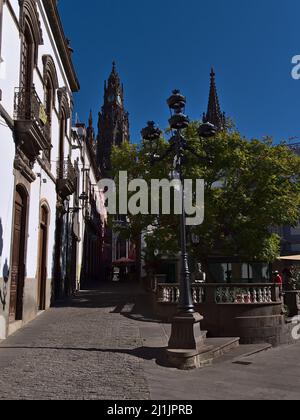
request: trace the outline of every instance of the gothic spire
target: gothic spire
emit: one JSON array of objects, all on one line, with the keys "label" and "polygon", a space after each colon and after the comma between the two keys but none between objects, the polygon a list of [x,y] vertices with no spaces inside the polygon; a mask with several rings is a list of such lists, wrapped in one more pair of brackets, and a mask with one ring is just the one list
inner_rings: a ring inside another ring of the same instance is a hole
[{"label": "gothic spire", "polygon": [[124,89],[116,67],[116,63],[114,61],[112,65],[112,70],[108,79],[107,84],[105,82],[104,103],[99,114],[97,144],[97,156],[98,162],[103,174],[108,173],[111,167],[111,162],[112,146],[121,146],[125,141],[129,141],[129,118],[124,106]]},{"label": "gothic spire", "polygon": [[116,66],[116,62],[114,60],[112,64],[112,70],[109,79],[109,83],[114,83],[118,85],[119,87],[121,84],[120,79],[118,74]]},{"label": "gothic spire", "polygon": [[95,133],[93,125],[93,120],[92,111],[91,109],[88,122],[87,133],[87,139],[94,148],[95,145]]},{"label": "gothic spire", "polygon": [[124,99],[124,94],[123,87],[121,82],[120,77],[117,71],[116,64],[114,61],[112,65],[112,70],[110,74],[107,82],[105,82],[104,87],[104,105],[121,106],[122,106]]},{"label": "gothic spire", "polygon": [[218,96],[216,84],[216,75],[214,70],[212,67],[210,75],[211,80],[210,89],[209,99],[207,113],[203,115],[203,122],[205,123],[209,122],[215,126],[219,132],[225,129],[226,125],[226,121],[225,114],[221,112],[221,109]]},{"label": "gothic spire", "polygon": [[93,127],[93,123],[92,110],[90,110],[89,121],[89,128],[92,128]]}]

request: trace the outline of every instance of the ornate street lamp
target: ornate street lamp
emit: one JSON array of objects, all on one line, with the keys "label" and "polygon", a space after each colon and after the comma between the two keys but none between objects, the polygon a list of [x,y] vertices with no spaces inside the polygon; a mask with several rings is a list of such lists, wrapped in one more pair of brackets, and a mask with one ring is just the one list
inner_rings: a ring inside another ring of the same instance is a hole
[{"label": "ornate street lamp", "polygon": [[155,122],[153,121],[149,121],[146,128],[145,128],[141,131],[142,137],[145,140],[151,145],[151,149],[153,146],[153,144],[157,144],[157,143],[161,136],[162,132],[160,129],[155,126]]},{"label": "ornate street lamp", "polygon": [[203,123],[205,124],[201,124],[198,131],[200,137],[209,138],[215,136],[217,133],[217,129],[213,124],[209,123]]},{"label": "ornate street lamp", "polygon": [[[207,353],[210,349],[205,346],[205,337],[201,330],[200,322],[204,319],[200,314],[196,312],[192,295],[191,284],[191,275],[189,267],[189,261],[187,249],[187,237],[185,203],[185,191],[182,187],[182,213],[180,217],[181,267],[180,290],[180,298],[178,312],[172,322],[172,332],[167,351],[168,360],[174,366],[183,369],[194,368],[199,367],[199,355]],[[161,131],[157,128],[153,122],[149,122],[147,127],[141,132],[144,140],[149,142],[152,153],[152,162],[160,161],[173,152],[176,152],[177,162],[177,166],[175,169],[179,174],[180,178],[183,184],[183,164],[184,156],[186,151],[190,152],[200,159],[203,160],[189,144],[185,139],[182,132],[189,126],[189,119],[185,114],[186,98],[181,94],[179,90],[174,90],[172,95],[167,102],[171,112],[171,117],[169,121],[170,126],[173,131],[168,150],[160,157],[153,155],[153,149],[157,150],[156,145],[161,135]],[[217,130],[211,123],[201,124],[198,134],[202,137],[211,137],[215,135]]]}]

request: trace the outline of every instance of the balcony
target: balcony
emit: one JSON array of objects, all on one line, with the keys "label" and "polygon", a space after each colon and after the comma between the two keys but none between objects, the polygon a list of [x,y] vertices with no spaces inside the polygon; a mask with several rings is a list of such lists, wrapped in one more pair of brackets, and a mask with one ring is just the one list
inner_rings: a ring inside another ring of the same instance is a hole
[{"label": "balcony", "polygon": [[76,191],[77,183],[77,177],[75,169],[70,159],[69,158],[63,161],[57,163],[57,193],[63,198],[73,195]]},{"label": "balcony", "polygon": [[103,227],[101,220],[101,215],[98,211],[96,202],[94,198],[90,196],[90,202],[87,204],[86,209],[85,217],[87,222],[94,231],[96,235],[102,235],[102,231]]},{"label": "balcony", "polygon": [[14,98],[14,110],[15,130],[17,146],[28,158],[32,163],[38,157],[41,151],[46,151],[51,149],[51,140],[50,127],[44,107],[37,94],[34,87],[29,90],[22,88],[16,88]]}]

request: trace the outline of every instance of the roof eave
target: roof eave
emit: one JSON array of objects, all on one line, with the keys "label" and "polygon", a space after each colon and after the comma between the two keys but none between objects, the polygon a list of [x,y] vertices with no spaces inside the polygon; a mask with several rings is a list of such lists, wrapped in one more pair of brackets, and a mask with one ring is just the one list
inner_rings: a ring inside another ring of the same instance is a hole
[{"label": "roof eave", "polygon": [[71,53],[68,47],[64,31],[57,7],[57,0],[42,0],[53,34],[54,34],[55,39],[62,61],[72,92],[77,92],[80,90],[80,86],[73,63],[71,56]]}]

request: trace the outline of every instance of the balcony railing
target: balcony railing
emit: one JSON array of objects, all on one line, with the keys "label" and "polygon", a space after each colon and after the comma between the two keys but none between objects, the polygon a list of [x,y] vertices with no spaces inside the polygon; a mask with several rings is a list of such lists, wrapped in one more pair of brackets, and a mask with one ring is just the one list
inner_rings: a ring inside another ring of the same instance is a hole
[{"label": "balcony railing", "polygon": [[41,151],[45,151],[51,149],[51,135],[50,126],[44,106],[38,96],[34,86],[30,90],[19,87],[15,89],[14,102],[14,112],[15,128],[19,145],[28,156],[33,159],[38,156]]},{"label": "balcony railing", "polygon": [[42,103],[38,96],[36,91],[33,86],[30,91],[24,88],[15,88],[14,111],[14,120],[25,121],[29,120],[36,122],[46,138],[50,139],[50,127],[44,105]]},{"label": "balcony railing", "polygon": [[[194,283],[191,287],[194,304],[216,304],[247,305],[272,304],[281,302],[280,289],[277,285],[273,284],[260,283],[256,284],[230,284],[226,285],[222,284],[218,284]],[[158,303],[169,304],[178,304],[180,297],[180,286],[177,284],[163,284],[155,283],[153,291],[156,293],[156,298]]]},{"label": "balcony railing", "polygon": [[77,181],[77,177],[75,169],[69,157],[67,160],[61,161],[57,163],[57,188],[58,192],[61,196],[66,197],[71,195],[75,193],[76,189]]}]

